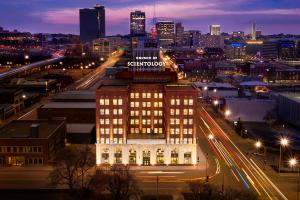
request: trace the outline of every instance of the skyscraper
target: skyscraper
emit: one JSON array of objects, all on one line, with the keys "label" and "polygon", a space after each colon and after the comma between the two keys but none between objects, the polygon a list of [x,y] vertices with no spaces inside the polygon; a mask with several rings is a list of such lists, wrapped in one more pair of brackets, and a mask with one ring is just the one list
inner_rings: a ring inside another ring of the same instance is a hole
[{"label": "skyscraper", "polygon": [[145,12],[137,11],[135,11],[130,13],[130,32],[131,36],[145,36],[146,34],[146,21]]},{"label": "skyscraper", "polygon": [[181,46],[183,45],[184,33],[184,26],[183,28],[182,23],[176,23],[175,28],[175,40],[176,46]]},{"label": "skyscraper", "polygon": [[159,43],[160,46],[170,46],[174,45],[175,35],[175,26],[173,21],[160,21],[156,23],[157,36]]},{"label": "skyscraper", "polygon": [[80,16],[80,38],[83,43],[90,42],[98,38],[105,37],[105,7],[98,4],[93,8],[89,8],[81,9],[79,10]]},{"label": "skyscraper", "polygon": [[252,31],[251,36],[252,40],[256,40],[256,25],[254,22],[252,25]]},{"label": "skyscraper", "polygon": [[220,35],[221,33],[221,26],[219,25],[210,25],[210,35]]}]

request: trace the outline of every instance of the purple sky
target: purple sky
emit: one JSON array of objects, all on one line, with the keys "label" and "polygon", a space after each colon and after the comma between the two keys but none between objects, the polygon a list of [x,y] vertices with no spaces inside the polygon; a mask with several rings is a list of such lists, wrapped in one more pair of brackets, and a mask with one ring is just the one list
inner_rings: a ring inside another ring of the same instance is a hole
[{"label": "purple sky", "polygon": [[[181,21],[187,30],[199,30],[203,33],[207,33],[210,24],[221,24],[223,32],[231,32],[236,30],[240,30],[249,33],[253,21],[257,22],[257,28],[263,31],[264,34],[283,33],[300,34],[300,0],[156,0],[156,17],[162,19],[169,19],[177,21]],[[0,26],[9,29],[17,29],[23,31],[57,33],[79,33],[79,25],[78,8],[91,7],[97,3],[103,4],[106,8],[106,28],[108,34],[125,34],[129,33],[129,12],[136,10],[141,10],[146,12],[147,20],[147,29],[151,29],[152,23],[154,0],[74,0],[0,0]]]}]

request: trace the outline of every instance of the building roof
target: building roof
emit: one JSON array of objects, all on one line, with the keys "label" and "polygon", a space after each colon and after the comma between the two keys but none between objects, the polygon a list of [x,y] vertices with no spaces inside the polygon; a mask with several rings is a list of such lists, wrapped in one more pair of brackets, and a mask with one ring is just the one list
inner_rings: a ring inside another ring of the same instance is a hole
[{"label": "building roof", "polygon": [[252,87],[257,86],[270,86],[268,85],[270,84],[259,81],[244,81],[246,82],[242,82],[241,81],[240,86],[251,86],[249,87],[254,86]]},{"label": "building roof", "polygon": [[[46,139],[50,137],[56,130],[58,128],[64,125],[64,121],[62,120],[15,120],[0,129],[0,139],[26,139],[35,138]],[[34,126],[32,125],[38,126],[39,131],[38,132],[37,136],[33,136],[31,133],[31,126]]]},{"label": "building roof", "polygon": [[278,94],[289,99],[298,102],[296,103],[300,103],[300,92],[295,92],[297,93],[280,93]]},{"label": "building roof", "polygon": [[199,87],[203,88],[201,87],[216,88],[230,88],[234,89],[236,88],[232,85],[228,83],[210,82],[212,83],[199,82],[194,83],[195,86],[199,88]]},{"label": "building roof", "polygon": [[71,108],[78,109],[95,109],[96,107],[96,106],[95,102],[51,102],[46,104],[41,108],[47,108],[52,109],[50,108],[59,109],[73,109]]},{"label": "building roof", "polygon": [[79,100],[95,100],[96,96],[95,95],[95,91],[67,91],[62,93],[61,93],[53,97],[54,100],[70,100],[74,99]]},{"label": "building roof", "polygon": [[67,133],[91,133],[95,126],[95,124],[68,124],[66,125],[67,131]]}]

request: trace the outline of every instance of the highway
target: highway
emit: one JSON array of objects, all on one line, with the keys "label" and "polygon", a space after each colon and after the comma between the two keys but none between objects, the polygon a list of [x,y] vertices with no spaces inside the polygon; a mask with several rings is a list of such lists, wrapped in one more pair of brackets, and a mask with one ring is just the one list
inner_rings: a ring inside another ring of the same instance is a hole
[{"label": "highway", "polygon": [[64,57],[59,54],[55,54],[57,53],[53,54],[53,58],[48,59],[41,61],[36,62],[16,68],[10,70],[2,73],[0,75],[0,81],[1,81],[5,79],[9,78],[18,74],[34,68],[39,67],[45,65],[51,64],[58,61],[62,60]]},{"label": "highway", "polygon": [[199,127],[205,135],[209,143],[219,158],[223,160],[226,164],[237,181],[246,189],[252,190],[257,193],[260,199],[281,200],[287,200],[286,196],[285,196],[265,173],[261,169],[255,162],[255,161],[244,154],[234,143],[222,129],[201,105],[199,107],[199,115],[202,123],[200,123]]},{"label": "highway", "polygon": [[90,88],[98,82],[103,78],[105,74],[106,68],[112,67],[117,63],[124,52],[122,50],[118,50],[118,51],[113,52],[103,64],[99,66],[96,70],[92,71],[92,72],[81,79],[72,86],[71,89],[80,90],[93,89],[95,88]]}]

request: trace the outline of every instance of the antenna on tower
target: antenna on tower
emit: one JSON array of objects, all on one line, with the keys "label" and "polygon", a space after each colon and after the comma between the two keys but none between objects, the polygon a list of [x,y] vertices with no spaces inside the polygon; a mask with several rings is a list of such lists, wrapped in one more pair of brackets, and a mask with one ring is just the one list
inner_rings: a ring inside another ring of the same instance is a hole
[{"label": "antenna on tower", "polygon": [[156,25],[156,0],[154,0],[154,4],[153,7],[154,5],[153,10],[153,25]]}]

